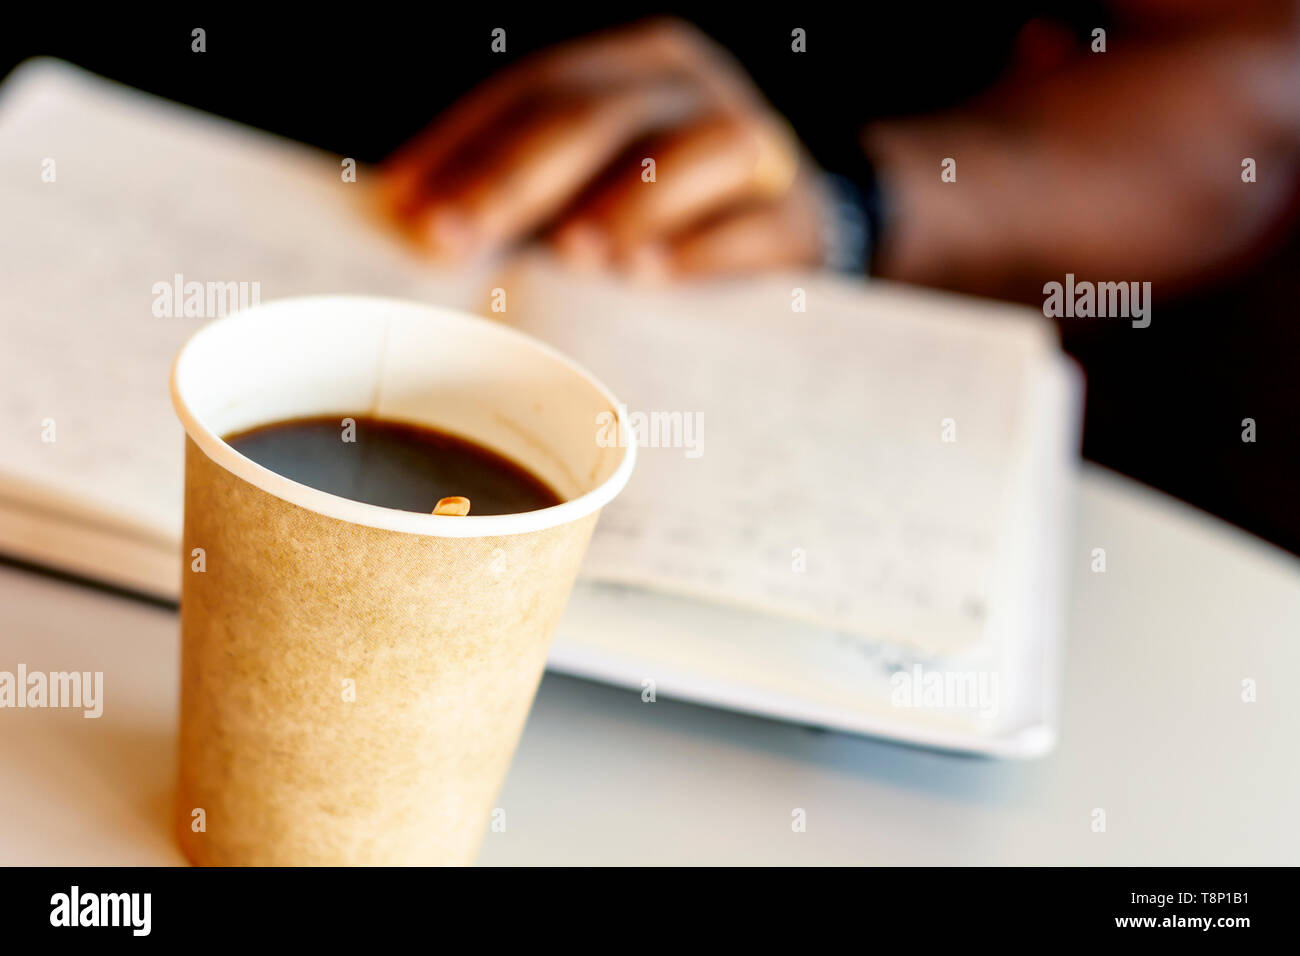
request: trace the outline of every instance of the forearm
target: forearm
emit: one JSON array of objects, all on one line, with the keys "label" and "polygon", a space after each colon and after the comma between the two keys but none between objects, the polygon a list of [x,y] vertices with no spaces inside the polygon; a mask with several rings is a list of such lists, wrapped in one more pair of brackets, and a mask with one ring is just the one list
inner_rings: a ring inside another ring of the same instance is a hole
[{"label": "forearm", "polygon": [[[1175,288],[1223,270],[1265,240],[1291,210],[1300,171],[1300,50],[1294,30],[1249,25],[1234,31],[1192,35],[1149,47],[1136,42],[1104,54],[1084,55],[1034,82],[1013,81],[970,106],[945,115],[875,124],[864,132],[863,143],[880,179],[886,214],[883,242],[876,255],[877,272],[888,277],[991,294],[1024,294],[1044,277],[1071,271],[1105,277],[1143,278]],[[1256,181],[1243,181],[1243,160],[1255,160]],[[952,159],[955,182],[941,178],[943,160]]]}]

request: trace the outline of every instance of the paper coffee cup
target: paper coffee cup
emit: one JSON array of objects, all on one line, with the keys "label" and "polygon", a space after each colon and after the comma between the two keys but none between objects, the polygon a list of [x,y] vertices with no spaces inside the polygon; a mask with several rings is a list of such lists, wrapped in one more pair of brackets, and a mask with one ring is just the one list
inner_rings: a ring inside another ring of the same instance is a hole
[{"label": "paper coffee cup", "polygon": [[[493,322],[433,307],[376,298],[328,296],[283,300],[244,310],[203,327],[180,351],[171,374],[172,401],[187,433],[183,553],[180,769],[176,822],[182,847],[192,862],[211,865],[466,864],[474,861],[544,668],[547,650],[601,508],[622,489],[634,465],[635,441],[605,448],[596,441],[598,415],[620,415],[620,403],[591,375],[549,347]],[[516,515],[450,517],[388,509],[341,498],[286,479],[237,453],[220,436],[262,424],[308,416],[352,413],[427,425],[467,437],[525,466],[561,494],[562,505]]]}]

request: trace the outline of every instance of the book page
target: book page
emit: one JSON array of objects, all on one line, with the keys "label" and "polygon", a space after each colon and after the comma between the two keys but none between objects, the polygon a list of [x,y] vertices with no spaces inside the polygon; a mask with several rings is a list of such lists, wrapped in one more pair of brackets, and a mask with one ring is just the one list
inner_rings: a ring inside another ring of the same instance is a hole
[{"label": "book page", "polygon": [[[569,273],[529,256],[499,275],[438,272],[370,217],[364,168],[357,183],[343,182],[337,158],[100,80],[65,64],[34,60],[11,76],[0,97],[0,338],[0,492],[55,500],[68,509],[172,541],[180,539],[182,434],[167,397],[166,372],[180,344],[209,317],[158,313],[158,283],[257,284],[261,300],[306,293],[353,292],[392,295],[473,309],[544,338],[592,369],[646,422],[647,441],[628,489],[604,512],[583,573],[592,581],[635,585],[796,619],[867,641],[949,653],[984,640],[990,605],[999,599],[999,540],[1017,513],[1007,493],[1023,455],[1026,370],[1052,347],[1048,330],[1029,310],[924,292],[807,275],[657,289]],[[488,311],[494,286],[507,291],[507,313]]]},{"label": "book page", "polygon": [[1050,329],[1032,310],[879,284],[797,275],[659,289],[567,274],[542,261],[524,261],[498,281],[507,294],[507,319],[572,355],[606,381],[646,430],[631,484],[603,513],[583,574],[591,579],[664,589],[680,595],[760,609],[876,641],[938,652],[955,652],[981,640],[996,590],[1000,538],[1018,515],[1007,493],[1024,451],[1028,373],[1052,348]]},{"label": "book page", "polygon": [[167,380],[170,363],[184,341],[213,315],[186,316],[184,295],[160,297],[154,285],[199,282],[214,290],[213,306],[255,291],[262,301],[301,293],[376,293],[462,307],[473,307],[484,280],[468,272],[454,278],[423,263],[397,238],[370,221],[365,169],[354,184],[342,181],[340,159],[92,76],[59,61],[35,60],[23,65],[5,82],[0,100],[0,321],[0,481],[117,523],[180,540],[183,432],[171,408]]}]

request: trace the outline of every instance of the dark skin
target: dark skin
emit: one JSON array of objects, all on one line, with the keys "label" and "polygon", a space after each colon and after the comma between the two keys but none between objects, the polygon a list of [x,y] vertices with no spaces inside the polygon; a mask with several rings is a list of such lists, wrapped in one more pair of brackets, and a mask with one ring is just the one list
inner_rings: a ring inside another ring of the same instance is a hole
[{"label": "dark skin", "polygon": [[[1124,3],[1103,54],[1047,23],[1031,23],[1021,36],[1018,60],[1000,83],[977,101],[949,113],[877,123],[862,132],[861,142],[878,169],[891,214],[876,270],[887,277],[987,294],[1029,296],[1045,277],[1064,273],[1143,278],[1171,291],[1226,272],[1262,247],[1293,216],[1300,173],[1300,22],[1293,2],[1207,2],[1176,4]],[[663,277],[816,265],[823,258],[818,174],[791,131],[726,52],[686,24],[652,20],[561,45],[504,71],[470,93],[385,164],[386,207],[437,259],[455,262],[491,255],[536,234],[576,264]],[[956,159],[957,182],[941,182],[940,162]],[[1257,182],[1242,183],[1242,160],[1256,160]],[[643,182],[644,159],[656,160],[656,182]]]}]

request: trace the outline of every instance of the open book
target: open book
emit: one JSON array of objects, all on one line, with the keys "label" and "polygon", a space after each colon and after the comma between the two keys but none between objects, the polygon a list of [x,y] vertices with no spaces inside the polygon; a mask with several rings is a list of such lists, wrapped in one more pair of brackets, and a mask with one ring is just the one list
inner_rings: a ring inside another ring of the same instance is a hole
[{"label": "open book", "polygon": [[267,299],[307,293],[357,292],[409,298],[469,309],[547,340],[594,371],[627,405],[643,443],[636,474],[603,516],[551,657],[554,668],[664,694],[932,745],[1007,755],[1041,754],[1053,743],[1057,655],[1064,624],[1063,573],[1078,435],[1080,380],[1061,354],[1049,323],[1029,309],[882,284],[800,274],[654,288],[569,273],[537,254],[454,274],[431,267],[374,218],[365,167],[347,182],[340,159],[110,83],[55,60],[24,63],[0,88],[0,481],[0,552],[154,595],[178,594],[183,442],[165,387],[171,358],[206,317],[189,317],[174,289],[201,288]]}]

